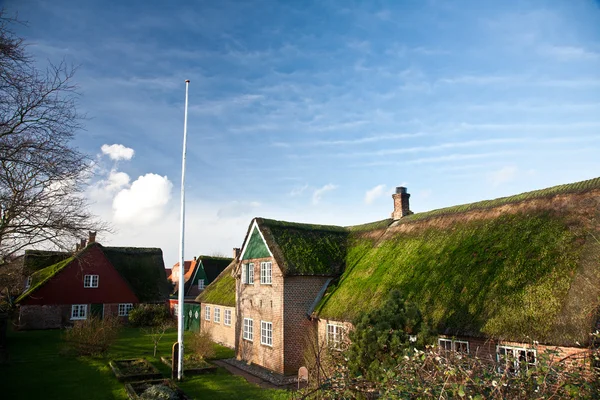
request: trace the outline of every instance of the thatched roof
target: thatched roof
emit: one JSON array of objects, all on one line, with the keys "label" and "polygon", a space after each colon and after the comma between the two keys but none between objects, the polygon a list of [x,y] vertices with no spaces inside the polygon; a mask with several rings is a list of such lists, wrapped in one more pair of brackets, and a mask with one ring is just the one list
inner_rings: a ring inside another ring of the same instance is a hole
[{"label": "thatched roof", "polygon": [[379,306],[390,290],[397,289],[409,300],[417,304],[430,323],[440,333],[499,338],[518,341],[537,341],[557,345],[571,345],[588,342],[588,333],[595,331],[600,304],[600,178],[536,191],[505,198],[442,209],[408,216],[390,224],[383,221],[368,228],[362,226],[350,228],[349,244],[345,262],[346,268],[337,283],[332,285],[317,308],[317,314],[323,317],[352,321],[359,313]]},{"label": "thatched roof", "polygon": [[[167,298],[170,290],[170,285],[166,279],[162,254],[162,250],[157,248],[109,247],[102,246],[98,243],[91,243],[79,252],[74,254],[58,252],[30,252],[30,260],[37,269],[31,276],[32,280],[30,288],[18,298],[17,302],[21,301],[42,286],[76,259],[81,257],[93,247],[99,248],[127,283],[141,302],[163,301]],[[59,262],[47,266],[43,264],[61,258]],[[24,256],[27,263],[28,253]]]},{"label": "thatched roof", "polygon": [[233,260],[199,295],[196,299],[196,302],[203,303],[209,303],[232,307],[235,307],[235,297],[236,283],[234,275],[236,260]]},{"label": "thatched roof", "polygon": [[[255,218],[256,225],[279,266],[285,275],[321,275],[332,276],[342,273],[345,261],[348,229],[336,226],[294,223],[261,218]],[[257,232],[250,232],[254,226],[252,222],[246,239],[250,247],[257,236]],[[245,244],[244,259],[257,258]]]}]

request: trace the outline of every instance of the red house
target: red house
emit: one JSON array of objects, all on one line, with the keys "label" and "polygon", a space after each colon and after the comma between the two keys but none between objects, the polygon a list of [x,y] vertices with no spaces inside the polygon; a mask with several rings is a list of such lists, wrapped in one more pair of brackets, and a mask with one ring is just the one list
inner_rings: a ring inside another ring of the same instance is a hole
[{"label": "red house", "polygon": [[91,315],[102,317],[110,315],[126,318],[135,304],[151,302],[166,302],[171,287],[166,278],[161,250],[157,248],[106,247],[93,241],[91,236],[92,242],[73,254],[63,253],[61,258],[55,251],[51,257],[44,257],[44,252],[36,252],[25,256],[25,263],[37,270],[29,277],[27,289],[17,300],[19,307],[19,324],[21,329],[38,329],[59,328],[70,324],[74,321],[86,319]]}]

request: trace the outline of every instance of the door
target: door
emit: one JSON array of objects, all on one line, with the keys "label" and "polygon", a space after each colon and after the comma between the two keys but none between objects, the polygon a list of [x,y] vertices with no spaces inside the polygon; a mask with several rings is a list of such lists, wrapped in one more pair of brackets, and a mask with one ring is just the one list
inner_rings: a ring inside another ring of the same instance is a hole
[{"label": "door", "polygon": [[104,309],[104,305],[102,304],[91,304],[91,315],[99,319],[103,319]]}]

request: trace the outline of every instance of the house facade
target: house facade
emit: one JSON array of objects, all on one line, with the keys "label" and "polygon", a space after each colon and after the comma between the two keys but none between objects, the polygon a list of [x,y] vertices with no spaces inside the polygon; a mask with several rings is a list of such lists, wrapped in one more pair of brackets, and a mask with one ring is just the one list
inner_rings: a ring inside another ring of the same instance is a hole
[{"label": "house facade", "polygon": [[302,224],[256,218],[251,223],[240,255],[227,279],[235,279],[235,302],[238,323],[234,331],[237,357],[280,373],[294,373],[302,363],[306,337],[310,337],[329,347],[341,347],[356,316],[380,306],[390,291],[398,290],[406,300],[413,302],[433,329],[439,334],[438,344],[441,350],[467,352],[496,362],[512,355],[535,365],[539,353],[551,348],[558,351],[557,358],[578,358],[590,342],[589,334],[599,328],[600,288],[600,178],[511,196],[421,213],[412,213],[406,188],[399,187],[393,197],[394,207],[391,218],[359,226],[343,227]]},{"label": "house facade", "polygon": [[47,329],[64,327],[78,320],[85,320],[92,315],[101,318],[108,316],[114,316],[126,319],[131,309],[140,302],[165,302],[168,294],[168,285],[162,260],[162,250],[156,249],[105,247],[94,241],[73,254],[65,254],[63,260],[39,269],[31,275],[28,288],[17,300],[19,307],[19,325],[21,329]]}]

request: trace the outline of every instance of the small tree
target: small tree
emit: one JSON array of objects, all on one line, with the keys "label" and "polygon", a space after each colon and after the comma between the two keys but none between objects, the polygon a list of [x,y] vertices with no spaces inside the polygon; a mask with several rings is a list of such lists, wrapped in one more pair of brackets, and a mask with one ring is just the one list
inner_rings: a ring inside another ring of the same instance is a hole
[{"label": "small tree", "polygon": [[[415,305],[404,301],[398,291],[394,290],[390,293],[388,298],[381,308],[360,315],[354,322],[355,329],[350,332],[351,345],[348,350],[348,365],[351,373],[364,376],[371,380],[376,381],[381,375],[384,370],[388,370],[397,365],[397,360],[410,352],[410,348],[422,344],[428,340],[428,330],[419,311]],[[418,342],[412,342],[411,338],[417,338]]]},{"label": "small tree", "polygon": [[156,357],[158,345],[159,345],[160,341],[166,332],[174,326],[174,321],[166,320],[161,323],[152,327],[144,329],[144,331],[151,339],[154,345],[153,350],[153,356]]}]

